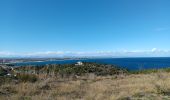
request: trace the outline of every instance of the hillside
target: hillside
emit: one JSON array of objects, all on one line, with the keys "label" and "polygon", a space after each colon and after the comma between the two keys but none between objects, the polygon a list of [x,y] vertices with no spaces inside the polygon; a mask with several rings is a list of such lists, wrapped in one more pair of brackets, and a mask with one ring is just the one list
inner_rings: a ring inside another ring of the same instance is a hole
[{"label": "hillside", "polygon": [[0,98],[3,100],[170,100],[170,74],[168,69],[164,70],[148,71],[139,72],[131,73],[125,70],[121,69],[116,66],[107,65],[91,63],[83,63],[83,65],[77,65],[73,64],[65,65],[55,65],[37,66],[33,66],[21,67],[15,68],[13,74],[17,74],[17,76],[0,76]]}]

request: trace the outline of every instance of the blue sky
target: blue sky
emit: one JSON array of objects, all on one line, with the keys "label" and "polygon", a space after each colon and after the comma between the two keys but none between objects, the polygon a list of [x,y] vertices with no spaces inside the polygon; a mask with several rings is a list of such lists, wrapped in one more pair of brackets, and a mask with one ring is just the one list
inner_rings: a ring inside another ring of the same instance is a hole
[{"label": "blue sky", "polygon": [[[170,39],[170,0],[1,0],[0,3],[0,56],[8,56],[25,55],[23,54],[32,55],[72,55],[101,55],[124,56],[170,56],[170,45],[169,47]],[[129,52],[133,52],[133,54],[129,54]]]}]

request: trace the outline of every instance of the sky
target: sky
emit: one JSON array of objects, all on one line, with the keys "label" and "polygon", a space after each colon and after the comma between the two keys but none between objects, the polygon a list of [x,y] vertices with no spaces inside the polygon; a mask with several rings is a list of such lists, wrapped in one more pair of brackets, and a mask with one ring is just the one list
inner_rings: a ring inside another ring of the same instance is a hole
[{"label": "sky", "polygon": [[30,56],[75,56],[103,56],[124,57],[126,56],[130,57],[139,56],[145,57],[150,56],[170,56],[170,12],[170,0],[0,0],[0,57]]}]

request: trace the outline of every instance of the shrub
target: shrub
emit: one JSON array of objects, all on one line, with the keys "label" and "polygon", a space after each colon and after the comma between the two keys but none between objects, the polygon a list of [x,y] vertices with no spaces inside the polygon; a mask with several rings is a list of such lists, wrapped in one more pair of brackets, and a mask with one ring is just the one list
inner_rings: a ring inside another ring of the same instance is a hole
[{"label": "shrub", "polygon": [[139,70],[133,71],[129,71],[129,73],[134,74],[147,74],[161,72],[170,72],[170,67],[166,68],[154,69],[155,68],[151,69]]},{"label": "shrub", "polygon": [[4,69],[0,67],[0,76],[3,76],[7,74],[7,70]]},{"label": "shrub", "polygon": [[118,75],[124,73],[122,74],[127,73],[128,73],[126,69],[122,69],[117,66],[113,65],[98,64],[94,63],[85,63],[87,62],[83,63],[83,65],[68,64],[60,65],[47,65],[41,66],[37,67],[39,66],[34,67],[36,66],[25,67],[27,66],[23,67],[19,67],[15,70],[22,70],[22,72],[24,72],[28,73],[25,71],[30,70],[34,70],[35,72],[42,73],[49,75],[53,75],[53,74],[57,75],[68,76],[73,75],[77,75],[79,76],[87,74],[92,73],[96,75],[104,76],[105,75]]},{"label": "shrub", "polygon": [[29,74],[21,74],[17,76],[18,80],[20,80],[22,82],[35,82],[39,79],[35,76],[37,75]]}]

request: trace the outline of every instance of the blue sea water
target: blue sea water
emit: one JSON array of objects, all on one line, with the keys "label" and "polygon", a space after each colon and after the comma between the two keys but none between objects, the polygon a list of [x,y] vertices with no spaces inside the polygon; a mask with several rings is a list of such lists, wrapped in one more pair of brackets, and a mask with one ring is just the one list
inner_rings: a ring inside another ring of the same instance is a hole
[{"label": "blue sea water", "polygon": [[38,65],[55,64],[73,64],[79,61],[86,62],[92,62],[104,64],[108,64],[117,65],[123,68],[125,68],[129,70],[141,70],[145,69],[160,68],[165,68],[170,67],[170,57],[158,57],[154,58],[102,58],[90,59],[74,60],[62,60],[52,61],[36,62],[31,62],[19,63],[15,63],[16,66],[33,65]]}]

